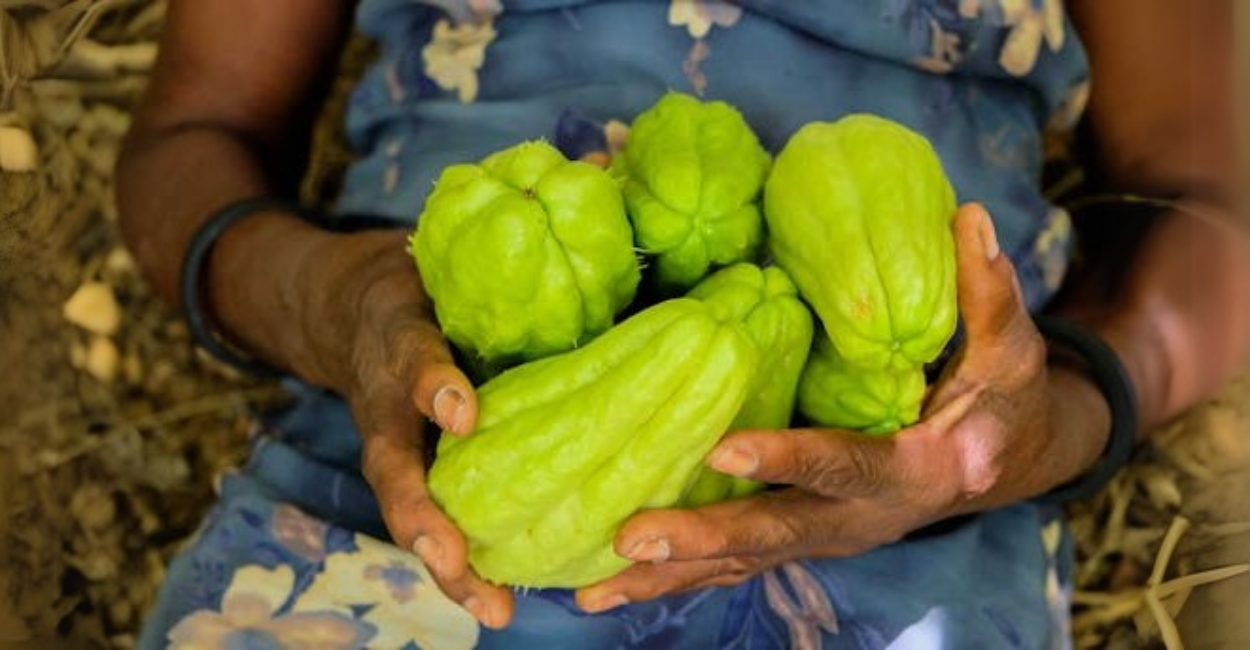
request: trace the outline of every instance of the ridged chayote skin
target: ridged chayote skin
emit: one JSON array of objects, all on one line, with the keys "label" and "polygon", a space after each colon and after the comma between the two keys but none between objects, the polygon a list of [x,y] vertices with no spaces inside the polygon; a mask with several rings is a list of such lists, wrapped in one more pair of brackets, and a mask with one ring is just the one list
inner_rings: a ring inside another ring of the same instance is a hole
[{"label": "ridged chayote skin", "polygon": [[857,114],[832,123],[810,123],[793,135],[776,160],[765,189],[765,210],[774,261],[790,274],[805,300],[812,306],[841,357],[858,369],[910,371],[937,358],[954,330],[957,318],[954,243],[950,225],[956,207],[954,194],[933,148],[925,138],[901,125],[879,117]]},{"label": "ridged chayote skin", "polygon": [[[705,302],[721,315],[721,319],[740,321],[759,350],[760,358],[758,372],[752,381],[745,402],[729,429],[781,429],[789,426],[793,412],[798,382],[811,347],[814,327],[812,314],[799,298],[794,284],[783,270],[775,266],[764,268],[748,263],[738,263],[715,272],[697,285],[686,295]],[[724,475],[704,466],[682,500],[682,505],[694,507],[756,492],[764,487],[763,483]]]},{"label": "ridged chayote skin", "polygon": [[770,164],[770,156],[739,112],[725,102],[704,102],[685,94],[669,93],[633,121],[625,148],[613,161],[612,171],[620,180],[638,247],[655,256],[656,278],[662,288],[681,291],[692,287],[712,268],[754,259],[763,241],[763,223],[758,199]]},{"label": "ridged chayote skin", "polygon": [[630,564],[614,552],[611,540],[624,520],[641,509],[676,505],[704,458],[739,412],[759,359],[754,345],[739,322],[721,320],[706,303],[679,297],[653,306],[623,321],[583,347],[509,369],[479,388],[479,426],[467,439],[443,434],[428,481],[435,500],[468,537],[471,564],[481,577],[502,584],[527,587],[577,587],[608,577]]},{"label": "ridged chayote skin", "polygon": [[919,416],[926,389],[924,371],[919,367],[902,371],[854,369],[847,365],[824,333],[817,333],[817,341],[804,369],[798,388],[798,410],[815,424],[879,435],[892,433],[916,422]]},{"label": "ridged chayote skin", "polygon": [[496,368],[568,350],[611,327],[616,314],[632,300],[641,275],[633,247],[632,235],[617,183],[601,169],[586,163],[568,161],[557,149],[542,141],[521,143],[489,156],[479,164],[450,165],[441,174],[428,198],[410,243],[424,286],[434,303],[437,318],[446,336],[478,365]]}]

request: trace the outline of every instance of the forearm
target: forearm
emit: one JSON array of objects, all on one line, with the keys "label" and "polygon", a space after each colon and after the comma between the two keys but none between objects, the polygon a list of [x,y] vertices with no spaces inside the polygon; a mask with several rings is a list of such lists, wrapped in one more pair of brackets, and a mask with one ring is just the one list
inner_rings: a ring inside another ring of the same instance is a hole
[{"label": "forearm", "polygon": [[[157,292],[171,302],[178,300],[180,270],[193,235],[213,213],[236,200],[267,195],[291,195],[304,166],[303,143],[307,140],[312,110],[321,96],[346,26],[345,5],[326,3],[311,7],[289,0],[259,4],[225,0],[213,3],[173,2],[155,74],[117,165],[118,198],[123,236]],[[311,307],[300,288],[309,256],[333,237],[289,215],[270,212],[252,216],[227,230],[214,244],[203,271],[204,305],[231,341],[271,363],[327,384],[329,378],[317,361],[309,361],[304,333],[289,326]]]},{"label": "forearm", "polygon": [[1127,279],[1122,306],[1101,326],[1126,363],[1138,390],[1143,427],[1154,428],[1216,392],[1246,358],[1250,345],[1250,246],[1245,233],[1231,226],[1174,210],[1155,226],[1147,237]]},{"label": "forearm", "polygon": [[[1068,3],[1090,56],[1093,81],[1087,120],[1097,151],[1096,170],[1105,189],[1159,198],[1182,197],[1174,208],[1162,214],[1145,235],[1127,268],[1109,269],[1121,279],[1112,293],[1067,306],[1104,335],[1121,355],[1139,394],[1142,429],[1151,430],[1217,390],[1250,349],[1250,255],[1245,233],[1237,231],[1234,198],[1244,181],[1235,173],[1232,50],[1233,3],[1229,0],[1100,0]],[[1103,224],[1123,236],[1134,223]],[[1106,251],[1090,250],[1087,255],[1095,261]],[[1141,43],[1159,43],[1167,46],[1141,47]]]},{"label": "forearm", "polygon": [[1138,393],[1142,431],[1152,430],[1213,393],[1232,375],[1250,351],[1250,243],[1245,233],[1232,226],[1232,219],[1214,220],[1205,215],[1221,214],[1209,205],[1193,204],[1168,212],[1150,229],[1112,298],[1100,306],[1070,303],[1063,310],[1088,324],[1104,336],[1120,356]]},{"label": "forearm", "polygon": [[[275,193],[276,188],[256,156],[238,136],[220,127],[197,125],[148,130],[141,123],[131,135],[119,162],[117,178],[122,235],[153,286],[162,297],[174,303],[179,299],[180,268],[193,235],[216,209],[239,199]],[[265,333],[275,331],[273,319],[297,307],[288,284],[299,261],[295,256],[304,246],[294,245],[299,239],[315,237],[310,228],[289,215],[267,214],[246,220],[226,232],[213,248],[204,276],[208,291],[204,297],[205,305],[235,343],[279,366],[290,367],[278,341]],[[276,239],[285,239],[289,245],[268,245]]]},{"label": "forearm", "polygon": [[[341,246],[344,236],[325,232],[292,215],[274,211],[256,214],[228,229],[214,245],[204,272],[204,305],[231,342],[274,365],[331,388],[344,389],[340,369],[348,366],[349,347],[319,345],[302,325],[310,321],[305,315],[329,312],[325,300],[342,300],[345,292],[334,290],[307,291],[305,287],[353,280],[370,270],[362,268],[388,258],[387,250],[402,251],[403,233],[381,233],[353,236],[349,246]],[[221,128],[198,126],[150,135],[136,131],[118,167],[118,192],[123,234],[154,287],[168,300],[178,300],[180,267],[194,232],[219,208],[237,200],[281,192],[241,138]],[[316,339],[350,341],[350,322],[316,322]]]}]

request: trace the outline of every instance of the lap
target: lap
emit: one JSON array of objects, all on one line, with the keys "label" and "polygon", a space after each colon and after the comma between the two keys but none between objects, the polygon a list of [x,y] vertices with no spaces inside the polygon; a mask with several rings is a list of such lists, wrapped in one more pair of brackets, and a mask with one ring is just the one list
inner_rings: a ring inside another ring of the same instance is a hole
[{"label": "lap", "polygon": [[519,591],[516,621],[505,631],[482,630],[463,610],[444,597],[417,558],[379,539],[307,514],[253,474],[245,473],[224,478],[221,499],[201,529],[172,564],[157,605],[150,616],[139,647],[278,647],[561,648],[637,647],[686,648],[788,648],[1056,647],[1066,645],[1067,590],[1063,585],[1071,549],[1058,523],[1030,504],[978,516],[953,527],[853,558],[790,563],[736,586],[667,597],[591,617],[578,611],[568,590]]}]

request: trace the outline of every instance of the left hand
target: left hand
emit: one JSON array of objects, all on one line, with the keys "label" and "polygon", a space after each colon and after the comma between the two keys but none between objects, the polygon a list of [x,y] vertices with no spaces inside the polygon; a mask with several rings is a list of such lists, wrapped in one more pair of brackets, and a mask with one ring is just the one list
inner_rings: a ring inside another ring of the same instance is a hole
[{"label": "left hand", "polygon": [[736,584],[779,564],[796,559],[855,555],[898,540],[910,531],[951,516],[1000,506],[1038,495],[1079,475],[1100,453],[1111,425],[1107,407],[1098,391],[1083,375],[1047,366],[1046,346],[1025,308],[1013,267],[999,248],[989,215],[977,204],[962,206],[954,221],[958,260],[958,301],[966,332],[966,341],[928,397],[920,422],[889,437],[873,437],[841,430],[738,431],[726,436],[709,456],[708,464],[723,472],[790,487],[691,510],[653,510],[628,519],[614,540],[617,553],[639,562],[611,578],[577,591],[577,603],[593,613],[679,591]]}]

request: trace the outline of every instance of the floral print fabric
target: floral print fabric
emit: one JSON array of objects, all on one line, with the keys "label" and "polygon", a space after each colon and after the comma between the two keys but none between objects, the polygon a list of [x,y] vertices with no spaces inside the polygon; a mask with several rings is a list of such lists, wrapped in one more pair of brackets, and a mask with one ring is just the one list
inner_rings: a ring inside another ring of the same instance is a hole
[{"label": "floral print fabric", "polygon": [[[1086,58],[1058,0],[613,0],[362,0],[358,26],[381,43],[382,55],[352,96],[347,127],[361,157],[348,173],[340,210],[415,220],[430,184],[445,165],[473,160],[523,139],[546,138],[571,157],[603,161],[622,146],[630,119],[671,89],[735,104],[774,152],[803,123],[867,110],[907,124],[932,140],[962,201],[981,200],[993,213],[1003,247],[1015,261],[1029,306],[1044,305],[1064,276],[1073,234],[1067,213],[1046,202],[1039,188],[1044,130],[1072,128],[1082,111],[1089,91]],[[220,503],[174,565],[139,645],[144,648],[794,648],[1065,647],[1072,545],[1055,512],[1026,504],[946,524],[854,559],[791,562],[736,587],[672,596],[594,616],[580,613],[566,589],[518,592],[516,620],[506,631],[481,630],[465,612],[442,596],[417,558],[388,544],[377,507],[358,471],[359,446],[347,408],[333,396],[293,383],[299,404],[271,420],[243,471],[224,480]]]}]

